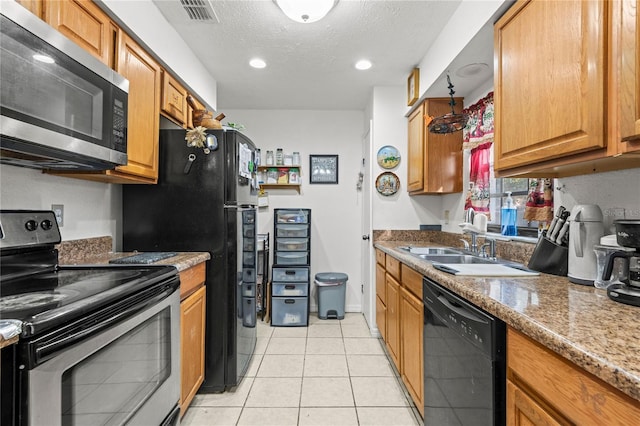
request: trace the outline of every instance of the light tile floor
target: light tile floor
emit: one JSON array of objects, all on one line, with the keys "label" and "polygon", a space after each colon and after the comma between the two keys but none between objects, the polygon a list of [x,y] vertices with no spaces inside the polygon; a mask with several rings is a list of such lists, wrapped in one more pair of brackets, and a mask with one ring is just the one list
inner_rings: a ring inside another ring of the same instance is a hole
[{"label": "light tile floor", "polygon": [[180,424],[189,426],[238,425],[282,426],[295,425],[349,426],[354,425],[393,426],[413,426],[423,424],[411,399],[385,353],[380,339],[373,338],[362,314],[348,313],[343,320],[319,320],[316,314],[311,314],[309,327],[273,327],[260,321],[258,325],[256,350],[247,375],[235,391],[218,394],[197,394]]}]

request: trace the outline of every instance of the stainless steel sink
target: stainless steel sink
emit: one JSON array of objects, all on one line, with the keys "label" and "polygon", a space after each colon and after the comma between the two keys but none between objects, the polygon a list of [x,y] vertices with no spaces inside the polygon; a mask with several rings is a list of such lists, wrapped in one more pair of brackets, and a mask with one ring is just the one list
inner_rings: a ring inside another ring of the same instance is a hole
[{"label": "stainless steel sink", "polygon": [[430,255],[424,254],[418,256],[423,259],[432,262],[436,262],[450,264],[493,264],[498,263],[494,261],[489,259],[471,255],[461,254],[456,254]]},{"label": "stainless steel sink", "polygon": [[434,255],[457,254],[463,254],[458,250],[446,247],[414,247],[408,246],[406,247],[398,247],[398,249],[402,250],[421,257],[424,255]]}]

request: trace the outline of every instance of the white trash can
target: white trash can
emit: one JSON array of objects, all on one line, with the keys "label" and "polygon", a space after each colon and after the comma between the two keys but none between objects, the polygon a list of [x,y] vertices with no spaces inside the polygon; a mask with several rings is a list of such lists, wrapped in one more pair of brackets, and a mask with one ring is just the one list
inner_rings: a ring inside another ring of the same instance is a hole
[{"label": "white trash can", "polygon": [[314,281],[317,287],[316,295],[318,306],[318,318],[323,319],[334,318],[339,320],[344,319],[345,313],[345,304],[346,284],[348,280],[348,275],[344,273],[330,272],[316,273]]}]

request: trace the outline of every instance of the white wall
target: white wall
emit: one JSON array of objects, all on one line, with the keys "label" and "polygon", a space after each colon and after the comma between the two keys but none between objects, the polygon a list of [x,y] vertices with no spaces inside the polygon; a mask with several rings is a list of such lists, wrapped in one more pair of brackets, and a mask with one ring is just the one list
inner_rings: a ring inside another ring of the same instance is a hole
[{"label": "white wall", "polygon": [[[361,231],[361,213],[360,196],[356,189],[357,175],[360,169],[361,143],[365,131],[362,111],[225,110],[226,119],[246,125],[244,132],[261,149],[263,161],[267,150],[283,149],[285,153],[300,152],[302,185],[299,193],[292,189],[269,189],[269,207],[260,209],[258,217],[260,233],[269,233],[273,242],[273,208],[310,208],[312,212],[311,255],[311,277],[320,272],[343,272],[349,275],[346,299],[346,311],[361,312],[361,260],[360,253]],[[309,154],[335,154],[339,156],[338,184],[309,184]],[[311,300],[312,310],[316,310],[315,291]]]},{"label": "white wall", "polygon": [[[373,212],[372,229],[419,229],[419,224],[438,224],[440,213],[442,209],[442,196],[409,196],[406,189],[408,156],[407,151],[407,120],[404,115],[406,108],[406,88],[401,85],[391,87],[376,87],[373,91],[372,106],[371,111],[373,122],[373,145],[371,162],[373,166],[372,181],[374,186],[376,178],[385,171],[390,171],[396,174],[400,181],[400,189],[395,195],[385,196],[373,189],[372,196],[372,208]],[[389,170],[384,169],[377,164],[376,159],[377,150],[386,145],[392,145],[400,151],[401,161],[395,169]]]},{"label": "white wall", "polygon": [[114,238],[119,234],[119,226],[121,214],[121,185],[101,183],[44,174],[40,171],[7,165],[0,165],[0,209],[51,209],[51,204],[64,204],[64,226],[60,229],[63,241],[108,235]]}]

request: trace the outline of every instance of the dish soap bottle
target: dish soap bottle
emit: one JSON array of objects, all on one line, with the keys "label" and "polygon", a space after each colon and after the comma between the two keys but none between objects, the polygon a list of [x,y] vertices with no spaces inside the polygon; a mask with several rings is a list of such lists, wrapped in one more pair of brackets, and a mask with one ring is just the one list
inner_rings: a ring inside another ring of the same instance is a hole
[{"label": "dish soap bottle", "polygon": [[513,236],[517,235],[516,223],[517,217],[517,210],[513,203],[513,199],[511,197],[511,192],[508,190],[505,205],[501,208],[501,234],[507,236]]}]

